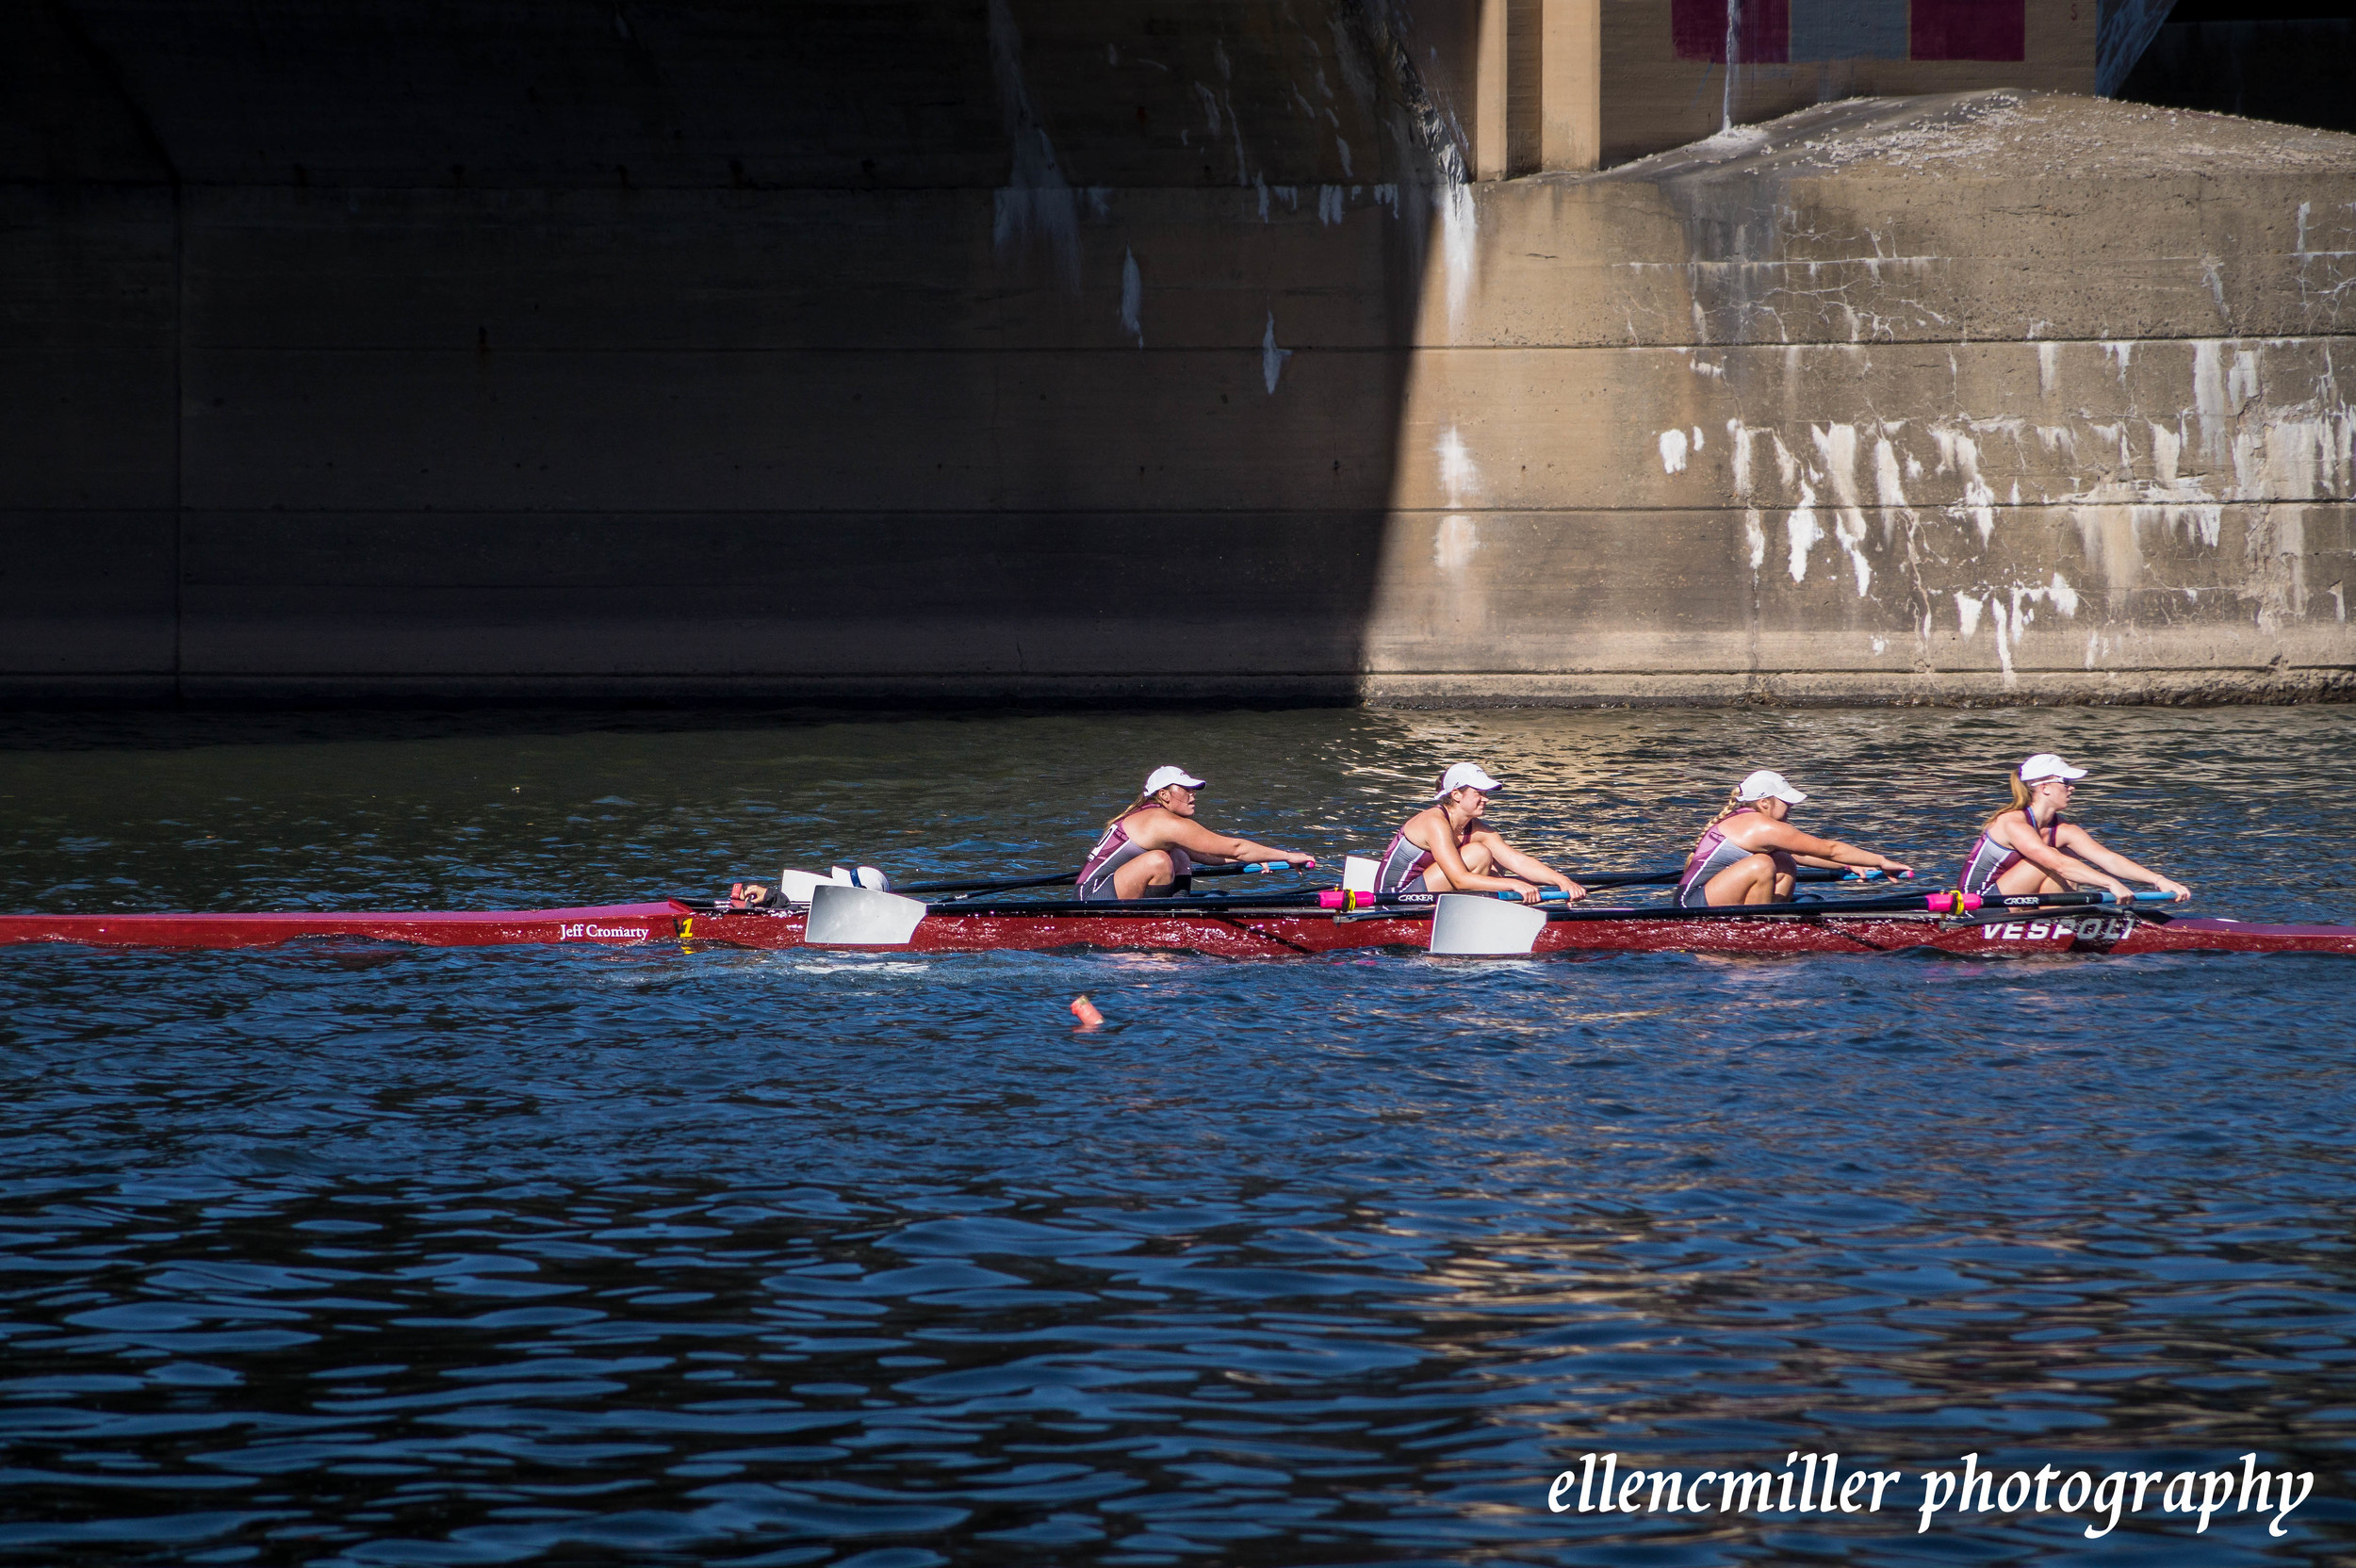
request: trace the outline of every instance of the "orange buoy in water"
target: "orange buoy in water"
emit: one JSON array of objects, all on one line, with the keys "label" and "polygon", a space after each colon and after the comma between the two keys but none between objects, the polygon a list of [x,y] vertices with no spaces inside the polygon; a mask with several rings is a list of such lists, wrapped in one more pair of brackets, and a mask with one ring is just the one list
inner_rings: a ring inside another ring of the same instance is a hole
[{"label": "orange buoy in water", "polygon": [[1070,1005],[1070,1009],[1082,1028],[1093,1028],[1104,1022],[1103,1015],[1085,994],[1074,999]]}]

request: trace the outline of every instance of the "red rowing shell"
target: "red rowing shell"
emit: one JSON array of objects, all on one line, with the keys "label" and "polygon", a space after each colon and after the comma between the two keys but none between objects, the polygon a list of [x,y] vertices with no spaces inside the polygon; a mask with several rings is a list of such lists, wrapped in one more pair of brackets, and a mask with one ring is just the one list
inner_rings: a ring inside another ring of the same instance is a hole
[{"label": "red rowing shell", "polygon": [[[2279,952],[2356,954],[2356,927],[2257,925],[2226,920],[2176,917],[2162,923],[2126,914],[2065,911],[2043,918],[1997,923],[1956,923],[1927,914],[1618,919],[1604,915],[1551,920],[1537,939],[1534,952],[1673,951],[1726,955],[1849,954],[1926,949],[1984,957],[2082,953]],[[1190,951],[1218,956],[1268,957],[1366,948],[1426,947],[1430,922],[1412,919],[1336,921],[1327,915],[1234,913],[1216,915],[929,915],[906,947],[888,951],[948,952],[1073,947]],[[730,913],[694,916],[690,939],[743,946],[801,946],[800,916]]]},{"label": "red rowing shell", "polygon": [[673,900],[658,903],[523,911],[354,913],[343,912],[187,913],[174,914],[0,916],[0,943],[59,942],[94,946],[200,949],[268,947],[297,940],[344,939],[451,947],[571,943],[608,945],[675,940],[690,906]]},{"label": "red rowing shell", "polygon": [[[1534,951],[1678,951],[1726,955],[1846,954],[1926,949],[1979,956],[2185,951],[2356,953],[2356,927],[2264,925],[2182,916],[2161,923],[2127,914],[2065,911],[2036,919],[1960,923],[1926,914],[1616,919],[1600,911],[1548,922]],[[319,912],[0,916],[0,943],[57,942],[92,946],[198,949],[269,947],[302,940],[370,940],[449,947],[539,944],[611,946],[687,941],[758,948],[800,947],[804,922],[800,916],[696,910],[683,902],[669,902],[525,911],[351,913]],[[1191,952],[1232,957],[1273,957],[1356,949],[1425,947],[1429,923],[1415,919],[1337,920],[1324,913],[1232,911],[1214,914],[1137,912],[1034,915],[937,913],[924,920],[904,950],[933,953],[1085,947]]]}]

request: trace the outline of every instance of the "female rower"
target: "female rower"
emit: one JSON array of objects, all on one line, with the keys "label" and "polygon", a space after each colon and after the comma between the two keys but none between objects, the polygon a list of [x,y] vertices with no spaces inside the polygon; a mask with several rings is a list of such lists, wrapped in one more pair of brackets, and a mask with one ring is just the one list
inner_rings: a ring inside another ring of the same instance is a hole
[{"label": "female rower", "polygon": [[2062,819],[2076,782],[2087,775],[2053,754],[2037,754],[2027,759],[2010,778],[2012,802],[1989,818],[1966,865],[1960,886],[1965,893],[2021,895],[2067,892],[2072,886],[2100,888],[2123,898],[2131,893],[2122,877],[2145,882],[2181,901],[2190,897],[2189,889],[2102,846],[2082,828]]},{"label": "female rower", "polygon": [[1489,797],[1502,787],[1475,763],[1452,764],[1438,780],[1432,804],[1413,816],[1393,836],[1381,860],[1376,881],[1377,893],[1407,890],[1513,892],[1527,904],[1540,901],[1543,884],[1561,890],[1570,900],[1583,898],[1587,891],[1579,883],[1511,846],[1481,820]]},{"label": "female rower", "polygon": [[1205,782],[1167,765],[1153,772],[1137,800],[1112,819],[1075,880],[1079,899],[1092,901],[1170,896],[1190,874],[1193,864],[1283,860],[1296,867],[1312,862],[1312,857],[1212,832],[1195,821],[1197,794]]},{"label": "female rower", "polygon": [[1677,904],[1683,907],[1784,902],[1792,899],[1797,865],[1829,868],[1860,867],[1910,875],[1910,866],[1842,842],[1815,838],[1789,825],[1790,808],[1808,798],[1776,773],[1759,769],[1735,788],[1693,851],[1677,890]]}]

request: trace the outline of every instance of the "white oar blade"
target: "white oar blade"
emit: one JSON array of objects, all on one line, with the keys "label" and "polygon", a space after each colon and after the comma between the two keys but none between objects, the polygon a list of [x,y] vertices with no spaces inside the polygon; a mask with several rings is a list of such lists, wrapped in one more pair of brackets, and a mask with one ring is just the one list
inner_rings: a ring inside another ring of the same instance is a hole
[{"label": "white oar blade", "polygon": [[1345,891],[1375,892],[1380,870],[1380,861],[1369,858],[1352,855],[1345,858],[1342,886]]},{"label": "white oar blade", "polygon": [[1515,956],[1530,954],[1536,938],[1548,923],[1543,910],[1515,902],[1505,902],[1482,895],[1445,894],[1436,900],[1429,949],[1432,954],[1458,956]]},{"label": "white oar blade", "polygon": [[923,902],[874,890],[826,883],[814,887],[803,940],[809,946],[906,946],[927,909]]},{"label": "white oar blade", "polygon": [[783,897],[789,902],[798,904],[810,904],[815,888],[829,885],[831,879],[810,873],[785,868],[780,874],[780,887]]}]

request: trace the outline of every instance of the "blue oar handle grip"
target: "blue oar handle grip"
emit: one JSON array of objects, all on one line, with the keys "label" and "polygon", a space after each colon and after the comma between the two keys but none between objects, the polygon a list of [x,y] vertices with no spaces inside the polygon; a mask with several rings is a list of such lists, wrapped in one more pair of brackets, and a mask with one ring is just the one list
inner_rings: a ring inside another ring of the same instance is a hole
[{"label": "blue oar handle grip", "polygon": [[[1569,895],[1560,889],[1541,890],[1540,902],[1568,902]],[[1520,902],[1522,894],[1507,890],[1495,890],[1488,895],[1501,901]]]},{"label": "blue oar handle grip", "polygon": [[1890,873],[1878,868],[1853,868],[1848,870],[1842,880],[1876,881],[1890,878],[1911,879],[1915,874],[1912,871],[1902,873]]},{"label": "blue oar handle grip", "polygon": [[[1295,869],[1287,862],[1281,860],[1272,860],[1262,862],[1245,862],[1241,869],[1251,874],[1271,874]],[[1297,869],[1305,871],[1316,868],[1317,862],[1313,857]]]},{"label": "blue oar handle grip", "polygon": [[2155,890],[2132,891],[2123,898],[2105,890],[2099,895],[2102,902],[2112,904],[2153,903],[2173,902],[2173,895]]}]

